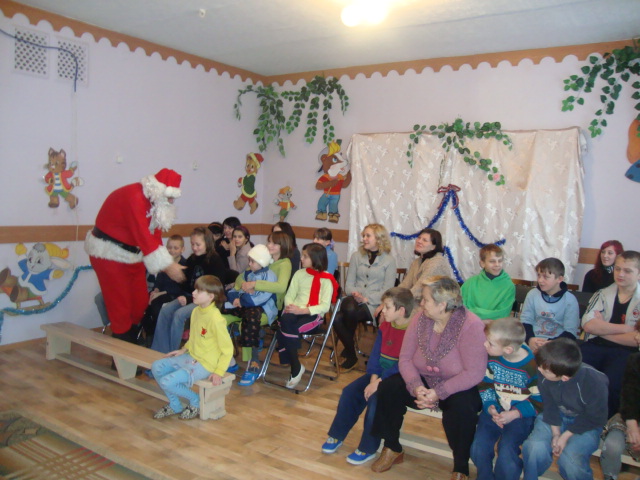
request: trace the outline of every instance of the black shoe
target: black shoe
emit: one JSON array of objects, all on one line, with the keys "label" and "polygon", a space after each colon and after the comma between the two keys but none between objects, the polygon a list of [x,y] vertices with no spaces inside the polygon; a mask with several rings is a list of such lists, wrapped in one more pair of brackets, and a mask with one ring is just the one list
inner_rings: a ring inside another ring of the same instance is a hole
[{"label": "black shoe", "polygon": [[357,358],[347,358],[340,366],[342,372],[347,372],[352,370],[357,366],[358,362]]}]

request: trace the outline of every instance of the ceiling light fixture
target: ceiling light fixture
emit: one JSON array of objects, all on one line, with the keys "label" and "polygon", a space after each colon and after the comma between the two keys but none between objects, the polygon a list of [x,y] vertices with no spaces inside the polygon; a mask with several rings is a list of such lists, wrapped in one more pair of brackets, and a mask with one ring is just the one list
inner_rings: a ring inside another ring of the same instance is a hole
[{"label": "ceiling light fixture", "polygon": [[355,0],[343,8],[341,15],[341,19],[344,25],[350,27],[354,27],[361,24],[376,25],[384,21],[389,11],[388,4],[388,0]]}]

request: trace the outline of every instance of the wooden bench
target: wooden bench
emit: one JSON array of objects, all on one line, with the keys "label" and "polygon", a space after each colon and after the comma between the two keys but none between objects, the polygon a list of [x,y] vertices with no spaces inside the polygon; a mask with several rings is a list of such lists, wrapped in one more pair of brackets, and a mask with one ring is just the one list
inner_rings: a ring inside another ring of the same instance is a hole
[{"label": "wooden bench", "polygon": [[[453,458],[452,452],[447,443],[437,439],[401,432],[400,443],[404,446],[410,447],[415,449],[447,458]],[[442,419],[442,412],[439,410],[433,410],[427,409],[421,410],[408,408],[408,412],[417,413],[415,414]],[[622,456],[622,464],[635,468],[640,468],[640,463],[633,460],[633,458],[626,454]],[[556,480],[561,480],[560,475],[555,471],[549,470],[539,479]],[[593,453],[593,456],[600,457],[601,451],[600,448]]]},{"label": "wooden bench", "polygon": [[[147,381],[136,378],[136,374],[138,367],[150,369],[153,362],[164,357],[162,353],[114,338],[68,322],[59,322],[40,326],[46,333],[47,340],[46,349],[46,360],[59,360],[138,391],[166,401],[167,397],[155,381]],[[213,386],[209,380],[204,380],[196,382],[199,391],[200,401],[200,418],[204,420],[221,418],[226,414],[225,405],[225,397],[229,392],[235,375],[225,374],[222,385]],[[86,360],[71,353],[71,342],[93,350],[111,356],[117,370]]]}]

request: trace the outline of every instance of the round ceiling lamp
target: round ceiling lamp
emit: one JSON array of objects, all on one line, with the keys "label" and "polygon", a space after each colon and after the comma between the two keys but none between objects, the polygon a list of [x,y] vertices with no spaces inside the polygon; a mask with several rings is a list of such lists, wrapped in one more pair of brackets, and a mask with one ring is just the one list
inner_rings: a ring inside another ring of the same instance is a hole
[{"label": "round ceiling lamp", "polygon": [[371,25],[376,25],[384,21],[388,13],[388,9],[387,0],[356,0],[342,9],[341,18],[343,24],[349,27],[354,27],[364,23]]}]

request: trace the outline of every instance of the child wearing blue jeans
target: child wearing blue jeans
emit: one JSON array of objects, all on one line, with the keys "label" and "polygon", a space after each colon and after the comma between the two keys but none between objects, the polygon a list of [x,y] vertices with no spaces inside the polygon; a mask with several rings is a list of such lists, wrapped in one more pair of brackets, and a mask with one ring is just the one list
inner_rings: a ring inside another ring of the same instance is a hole
[{"label": "child wearing blue jeans", "polygon": [[[218,278],[212,275],[203,275],[196,280],[193,295],[193,302],[196,306],[191,315],[191,335],[184,348],[170,352],[162,359],[155,361],[152,365],[152,372],[160,387],[168,397],[169,403],[155,413],[153,418],[158,419],[178,414],[180,419],[193,419],[199,415],[199,395],[191,389],[193,383],[207,378],[215,385],[220,385],[233,353],[233,345],[227,329],[226,322],[218,309],[224,303],[225,297],[223,285]],[[188,405],[184,409],[179,397],[188,399]]]},{"label": "child wearing blue jeans", "polygon": [[[264,291],[256,291],[250,294],[234,287],[227,294],[227,301],[223,313],[232,315],[241,319],[241,331],[240,344],[244,347],[251,347],[251,356],[247,368],[238,384],[240,386],[252,386],[258,376],[260,369],[259,354],[260,350],[261,318],[263,313],[267,315],[267,320],[270,326],[277,316],[276,294]],[[274,260],[265,245],[259,244],[254,246],[248,253],[249,268],[240,274],[244,282],[260,281],[277,282],[277,275],[268,268]]]},{"label": "child wearing blue jeans", "polygon": [[361,465],[374,458],[382,440],[372,435],[371,430],[376,408],[378,384],[385,378],[398,372],[398,360],[403,338],[410,321],[410,315],[414,307],[414,299],[410,289],[395,287],[388,290],[382,295],[381,300],[383,322],[380,326],[367,366],[367,372],[343,389],[336,414],[328,433],[329,437],[322,447],[324,453],[333,453],[342,445],[345,438],[358,419],[361,413],[366,409],[363,434],[357,449],[347,457],[347,462],[356,465]]},{"label": "child wearing blue jeans", "polygon": [[559,338],[543,344],[535,355],[538,369],[543,378],[539,379],[539,387],[544,405],[544,412],[537,416],[533,431],[523,445],[524,480],[535,480],[550,467],[555,455],[560,475],[566,480],[593,480],[593,474],[590,464],[590,457],[598,447],[601,432],[607,420],[607,408],[608,380],[606,376],[592,367],[583,363],[580,349],[575,341],[567,338]]},{"label": "child wearing blue jeans", "polygon": [[[471,458],[477,468],[477,480],[518,480],[522,474],[521,446],[531,432],[536,416],[541,410],[541,399],[537,385],[538,377],[537,365],[530,349],[524,344],[526,333],[522,323],[514,318],[503,318],[495,320],[487,325],[485,347],[489,355],[487,370],[479,389],[483,405],[471,450]],[[494,445],[499,439],[497,457],[494,467]]]}]

